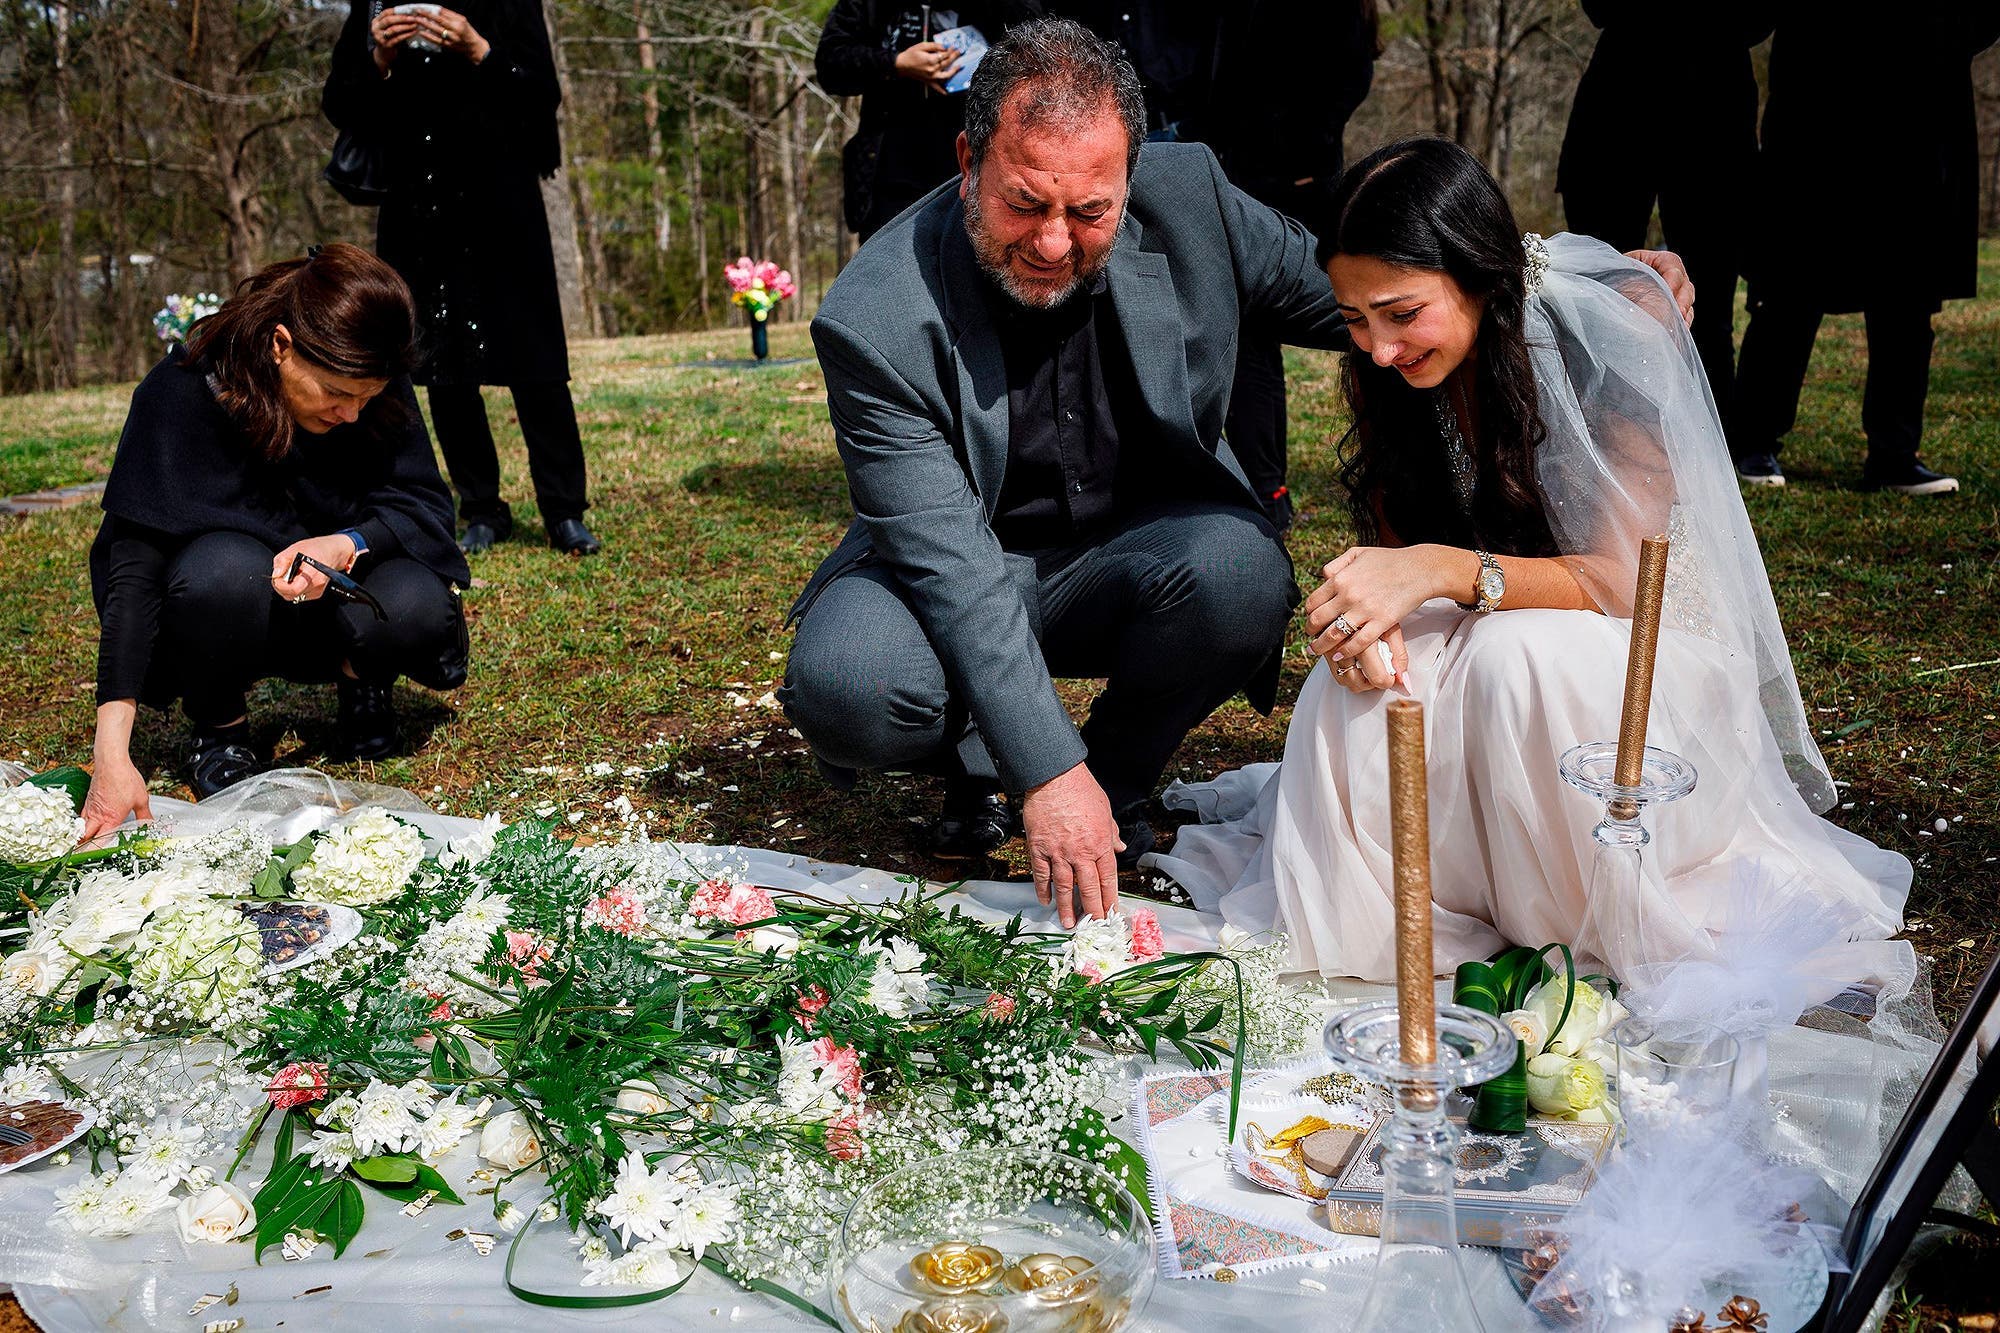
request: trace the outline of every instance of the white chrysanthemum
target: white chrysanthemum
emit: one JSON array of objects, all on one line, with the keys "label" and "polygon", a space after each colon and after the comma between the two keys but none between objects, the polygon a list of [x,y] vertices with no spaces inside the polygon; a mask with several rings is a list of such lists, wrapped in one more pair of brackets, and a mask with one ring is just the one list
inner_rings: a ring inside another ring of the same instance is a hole
[{"label": "white chrysanthemum", "polygon": [[113,870],[99,870],[86,875],[61,908],[61,924],[55,936],[64,949],[81,956],[89,957],[112,946],[128,944],[150,915],[142,886]]},{"label": "white chrysanthemum", "polygon": [[616,1259],[604,1254],[584,1254],[585,1273],[579,1284],[585,1286],[622,1286],[655,1287],[669,1286],[680,1279],[684,1271],[673,1247],[657,1241],[649,1241],[638,1244]]},{"label": "white chrysanthemum", "polygon": [[412,1111],[412,1099],[406,1088],[372,1079],[356,1099],[356,1106],[350,1118],[353,1141],[358,1155],[368,1156],[383,1152],[401,1152],[418,1138],[418,1122]]},{"label": "white chrysanthemum", "polygon": [[450,923],[454,930],[476,938],[483,944],[494,932],[504,929],[510,918],[511,900],[507,895],[480,890],[468,896]]},{"label": "white chrysanthemum", "polygon": [[134,942],[129,978],[133,989],[148,997],[172,1003],[182,1013],[198,1022],[214,1022],[225,1014],[233,998],[253,987],[263,962],[256,931],[234,906],[208,900],[171,907],[150,917]]},{"label": "white chrysanthemum", "polygon": [[781,1043],[781,1067],[776,1086],[777,1100],[781,1113],[788,1118],[821,1121],[836,1117],[850,1108],[841,1088],[841,1074],[830,1065],[823,1065],[815,1054],[811,1043],[786,1041]]},{"label": "white chrysanthemum", "polygon": [[354,906],[366,906],[385,901],[402,892],[424,855],[420,831],[381,809],[362,810],[340,825],[319,836],[310,859],[291,874],[294,890],[303,899]]},{"label": "white chrysanthemum", "polygon": [[450,841],[438,858],[439,865],[446,870],[473,869],[491,853],[498,833],[506,827],[501,817],[495,813],[486,816],[475,830]]},{"label": "white chrysanthemum", "polygon": [[77,1186],[56,1192],[56,1218],[80,1233],[95,1237],[120,1237],[132,1234],[152,1215],[174,1206],[173,1183],[135,1172],[111,1173],[81,1182]]},{"label": "white chrysanthemum", "polygon": [[81,840],[84,828],[67,791],[24,783],[0,790],[0,861],[20,865],[36,863],[65,855]]},{"label": "white chrysanthemum", "polygon": [[39,1098],[52,1082],[52,1075],[44,1065],[28,1063],[15,1063],[0,1072],[0,1102],[16,1103]]},{"label": "white chrysanthemum", "polygon": [[925,958],[920,948],[903,937],[893,937],[885,943],[864,946],[861,953],[876,958],[876,968],[870,980],[865,999],[870,1006],[893,1018],[905,1018],[929,1005],[933,980],[924,972]]},{"label": "white chrysanthemum", "polygon": [[1108,977],[1130,965],[1131,938],[1129,921],[1123,915],[1115,913],[1103,918],[1082,917],[1078,921],[1070,937],[1057,953],[1054,964],[1058,979],[1073,972],[1097,979]]},{"label": "white chrysanthemum", "polygon": [[316,1130],[308,1154],[310,1162],[332,1175],[346,1170],[359,1153],[353,1135],[346,1133],[332,1133],[322,1130]]},{"label": "white chrysanthemum", "polygon": [[437,1157],[449,1152],[471,1131],[477,1119],[475,1109],[464,1105],[458,1099],[459,1095],[455,1090],[451,1095],[436,1104],[419,1127],[419,1149],[425,1157]]},{"label": "white chrysanthemum", "polygon": [[733,1239],[742,1215],[735,1186],[717,1184],[699,1186],[682,1200],[663,1239],[675,1248],[690,1250],[698,1263],[709,1245],[726,1243]]},{"label": "white chrysanthemum", "polygon": [[143,1128],[133,1127],[134,1132],[120,1137],[120,1159],[127,1175],[146,1176],[167,1182],[170,1188],[189,1179],[203,1150],[205,1136],[201,1127],[176,1118],[163,1118]]},{"label": "white chrysanthemum", "polygon": [[678,1213],[680,1204],[687,1193],[687,1186],[664,1168],[656,1170],[648,1167],[641,1153],[629,1152],[621,1163],[612,1192],[591,1206],[593,1212],[619,1231],[624,1242],[630,1246],[635,1236],[642,1240],[662,1240]]}]

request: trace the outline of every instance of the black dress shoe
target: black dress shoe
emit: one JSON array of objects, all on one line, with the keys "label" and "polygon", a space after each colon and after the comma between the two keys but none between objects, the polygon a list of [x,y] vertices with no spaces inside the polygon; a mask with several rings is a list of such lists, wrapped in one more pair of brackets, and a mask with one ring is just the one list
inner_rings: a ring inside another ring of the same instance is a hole
[{"label": "black dress shoe", "polygon": [[397,751],[397,726],[390,683],[352,680],[343,676],[337,683],[338,704],[335,749],[340,756],[360,760],[382,759]]},{"label": "black dress shoe", "polygon": [[1736,470],[1740,480],[1745,484],[1774,487],[1783,487],[1786,482],[1777,457],[1769,453],[1746,456],[1736,460]]},{"label": "black dress shoe", "polygon": [[602,544],[589,530],[580,518],[568,518],[559,521],[547,529],[551,547],[566,554],[577,556],[587,556],[596,554],[602,550]]},{"label": "black dress shoe", "polygon": [[1117,854],[1117,866],[1120,871],[1128,871],[1136,868],[1141,857],[1153,850],[1157,841],[1156,835],[1149,823],[1136,808],[1118,819],[1119,836],[1126,848]]},{"label": "black dress shoe", "polygon": [[251,745],[247,721],[220,728],[195,728],[186,759],[186,777],[199,802],[257,773],[261,764]]},{"label": "black dress shoe", "polygon": [[1934,471],[1913,457],[1905,463],[1882,468],[1871,464],[1864,467],[1861,489],[1869,491],[1888,490],[1910,495],[1927,495],[1952,493],[1960,489],[1957,478]]},{"label": "black dress shoe", "polygon": [[467,554],[474,554],[485,551],[511,535],[511,526],[482,519],[470,521],[459,541],[460,549]]},{"label": "black dress shoe", "polygon": [[948,782],[943,808],[929,829],[928,840],[931,854],[942,860],[972,860],[986,858],[1022,832],[1018,812],[996,791],[984,784]]}]

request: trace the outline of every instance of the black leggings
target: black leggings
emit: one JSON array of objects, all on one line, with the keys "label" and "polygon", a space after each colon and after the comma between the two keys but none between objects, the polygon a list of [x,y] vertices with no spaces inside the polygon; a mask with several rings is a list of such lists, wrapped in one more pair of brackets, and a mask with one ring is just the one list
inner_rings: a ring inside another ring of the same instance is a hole
[{"label": "black leggings", "polygon": [[244,694],[254,681],[273,676],[302,683],[325,683],[339,678],[343,661],[363,680],[387,682],[402,674],[435,689],[455,688],[465,677],[465,633],[460,600],[446,580],[416,561],[402,557],[363,561],[356,580],[382,603],[389,619],[379,622],[370,608],[326,596],[296,605],[274,594],[270,581],[275,551],[252,536],[219,531],[196,538],[169,559],[158,650],[171,668],[190,720],[199,725],[225,724],[244,714]]}]

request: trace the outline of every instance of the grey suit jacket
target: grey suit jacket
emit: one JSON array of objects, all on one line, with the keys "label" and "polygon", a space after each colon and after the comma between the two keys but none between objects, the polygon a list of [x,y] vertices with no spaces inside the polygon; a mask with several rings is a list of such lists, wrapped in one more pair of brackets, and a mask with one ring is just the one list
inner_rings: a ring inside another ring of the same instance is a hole
[{"label": "grey suit jacket", "polygon": [[[810,580],[791,613],[803,617],[824,584],[862,562],[879,561],[890,567],[1012,791],[1024,791],[1083,761],[1085,747],[1054,689],[1039,646],[1032,562],[1005,554],[990,525],[1009,453],[1006,373],[953,180],[870,238],[828,291],[810,328],[827,384],[831,418],[856,517],[849,531]],[[1206,146],[1170,143],[1143,146],[1106,273],[1117,327],[1129,347],[1144,409],[1140,421],[1119,421],[1120,449],[1149,451],[1156,475],[1180,480],[1188,496],[1255,507],[1256,499],[1221,436],[1243,319],[1254,318],[1285,342],[1322,347],[1345,346],[1345,332],[1309,232],[1231,186]]]}]

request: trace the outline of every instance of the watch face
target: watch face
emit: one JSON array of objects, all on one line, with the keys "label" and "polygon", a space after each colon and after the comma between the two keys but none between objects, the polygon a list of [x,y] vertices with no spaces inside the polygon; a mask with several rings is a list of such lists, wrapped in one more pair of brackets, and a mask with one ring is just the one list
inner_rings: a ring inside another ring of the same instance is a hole
[{"label": "watch face", "polygon": [[1489,602],[1497,602],[1504,593],[1505,580],[1501,571],[1496,569],[1488,569],[1483,571],[1479,579],[1479,589],[1482,599]]}]

